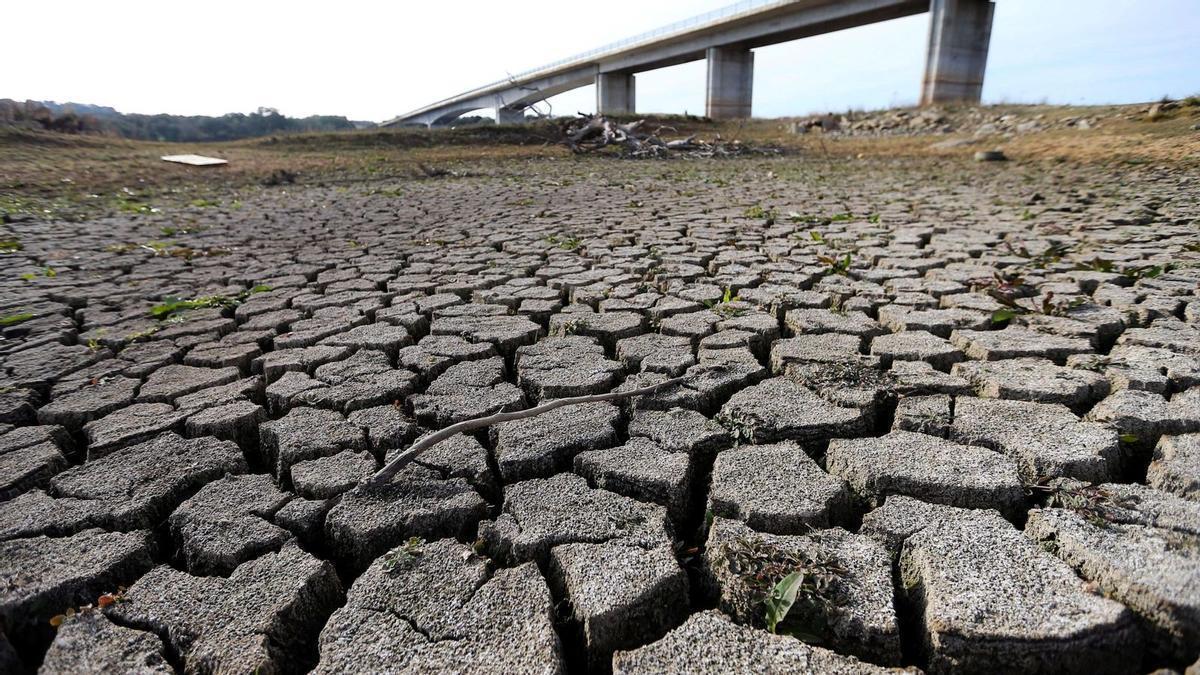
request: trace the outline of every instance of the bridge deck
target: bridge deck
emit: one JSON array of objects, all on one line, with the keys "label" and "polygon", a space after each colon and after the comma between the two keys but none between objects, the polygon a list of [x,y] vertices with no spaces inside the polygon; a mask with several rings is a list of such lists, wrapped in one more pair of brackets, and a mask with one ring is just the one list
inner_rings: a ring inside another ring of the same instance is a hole
[{"label": "bridge deck", "polygon": [[562,92],[592,83],[597,74],[605,72],[640,72],[703,59],[708,48],[732,45],[754,48],[928,11],[931,0],[746,0],[738,3],[556,61],[427,105],[394,118],[384,124],[429,123],[482,107],[503,106],[520,108]]}]

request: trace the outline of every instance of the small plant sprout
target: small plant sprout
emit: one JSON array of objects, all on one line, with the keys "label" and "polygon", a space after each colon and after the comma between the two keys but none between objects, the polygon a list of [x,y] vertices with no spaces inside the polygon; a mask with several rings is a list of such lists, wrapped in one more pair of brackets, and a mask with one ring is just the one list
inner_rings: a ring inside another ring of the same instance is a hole
[{"label": "small plant sprout", "polygon": [[[48,266],[41,269],[40,276],[47,278],[53,278],[58,276],[57,271]],[[30,272],[20,275],[21,278],[27,281],[33,281],[38,278],[39,273]]]},{"label": "small plant sprout", "polygon": [[1127,500],[1119,498],[1103,487],[1095,484],[1069,480],[1053,480],[1045,477],[1029,488],[1031,492],[1045,494],[1047,505],[1072,511],[1094,526],[1101,527],[1130,522],[1132,504]]},{"label": "small plant sprout", "polygon": [[739,446],[744,443],[752,444],[756,443],[756,429],[761,421],[754,413],[735,410],[730,412],[722,411],[714,418],[715,422],[727,430],[735,446]]},{"label": "small plant sprout", "polygon": [[852,263],[852,255],[848,252],[841,256],[818,255],[816,259],[827,267],[827,273],[848,276]]},{"label": "small plant sprout", "polygon": [[96,603],[84,605],[78,608],[70,607],[61,614],[53,616],[49,621],[50,626],[57,628],[69,621],[79,616],[90,614],[99,609],[103,609],[115,604],[125,601],[126,587],[122,586],[115,592],[105,593],[99,596]]},{"label": "small plant sprout", "polygon": [[1165,264],[1127,267],[1121,270],[1121,275],[1135,281],[1142,279],[1150,279],[1155,278],[1166,272],[1171,271],[1175,267],[1170,263]]},{"label": "small plant sprout", "polygon": [[423,547],[425,543],[423,539],[416,537],[410,537],[406,542],[386,553],[383,557],[382,568],[389,573],[409,569],[414,566],[418,558],[424,554]]},{"label": "small plant sprout", "polygon": [[993,312],[990,320],[994,323],[1001,323],[1022,315],[1038,313],[1048,316],[1066,316],[1070,311],[1087,303],[1087,297],[1078,297],[1067,300],[1054,301],[1054,292],[1048,292],[1042,299],[1041,303],[1032,303],[1028,306],[1020,303],[1014,299],[1001,295],[993,295],[992,297],[1006,306]]},{"label": "small plant sprout", "polygon": [[744,210],[744,216],[753,219],[763,219],[768,221],[768,224],[772,224],[776,216],[776,214],[773,208],[765,208],[760,205],[754,205]]},{"label": "small plant sprout", "polygon": [[812,642],[820,642],[827,625],[826,615],[830,609],[844,603],[840,583],[848,571],[833,559],[800,551],[781,548],[767,543],[755,537],[745,537],[719,546],[718,561],[743,582],[744,586],[734,591],[736,603],[762,607],[762,622],[771,633],[791,635]]},{"label": "small plant sprout", "polygon": [[1050,243],[1044,250],[1035,254],[1031,252],[1023,245],[1015,247],[1009,242],[1005,242],[1005,246],[1010,254],[1028,259],[1027,265],[1042,269],[1053,263],[1059,262],[1062,258],[1071,253],[1074,249],[1072,245],[1056,242]]},{"label": "small plant sprout", "polygon": [[149,241],[139,245],[141,248],[150,251],[156,256],[167,254],[167,250],[176,243],[172,241]]},{"label": "small plant sprout", "polygon": [[784,620],[795,602],[804,580],[803,572],[795,571],[785,576],[771,591],[765,602],[765,619],[768,630],[772,633],[776,633],[778,625]]},{"label": "small plant sprout", "polygon": [[563,337],[574,335],[582,325],[579,319],[571,319],[564,322],[560,323],[554,331],[554,336]]}]

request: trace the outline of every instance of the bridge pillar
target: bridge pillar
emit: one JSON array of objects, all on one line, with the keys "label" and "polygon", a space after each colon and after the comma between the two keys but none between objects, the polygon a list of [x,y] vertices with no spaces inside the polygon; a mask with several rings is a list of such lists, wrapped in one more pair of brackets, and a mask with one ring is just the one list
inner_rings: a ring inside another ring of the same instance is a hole
[{"label": "bridge pillar", "polygon": [[713,119],[730,119],[749,118],[751,114],[754,54],[748,48],[736,46],[725,46],[706,49],[707,76],[706,115]]},{"label": "bridge pillar", "polygon": [[921,105],[927,105],[945,102],[967,102],[976,103],[980,102],[990,36],[994,5],[991,0],[931,0],[929,42],[926,67],[922,86]]},{"label": "bridge pillar", "polygon": [[631,114],[635,112],[635,77],[634,73],[612,72],[606,73],[597,73],[595,80],[596,92],[596,110],[598,114]]},{"label": "bridge pillar", "polygon": [[515,109],[503,107],[502,105],[496,105],[496,124],[516,124],[523,123],[525,119],[524,109]]}]

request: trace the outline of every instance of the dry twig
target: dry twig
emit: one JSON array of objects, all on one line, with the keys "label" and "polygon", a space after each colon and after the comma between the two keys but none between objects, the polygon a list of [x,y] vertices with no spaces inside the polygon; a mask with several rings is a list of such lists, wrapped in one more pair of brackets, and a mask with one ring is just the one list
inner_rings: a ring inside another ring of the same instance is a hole
[{"label": "dry twig", "polygon": [[435,432],[421,439],[410,448],[389,461],[378,471],[363,483],[367,486],[378,486],[390,482],[400,470],[417,459],[421,454],[440,442],[457,435],[503,422],[529,418],[565,406],[622,399],[637,396],[653,394],[663,388],[682,383],[694,376],[707,371],[700,372],[668,379],[652,385],[630,390],[556,399],[535,407],[517,411],[498,413],[457,423]]}]

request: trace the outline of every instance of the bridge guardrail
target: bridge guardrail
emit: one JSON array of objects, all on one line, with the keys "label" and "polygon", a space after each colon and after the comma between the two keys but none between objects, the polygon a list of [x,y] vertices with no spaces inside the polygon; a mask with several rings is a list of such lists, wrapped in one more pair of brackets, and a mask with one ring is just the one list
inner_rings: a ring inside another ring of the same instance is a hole
[{"label": "bridge guardrail", "polygon": [[459,99],[516,81],[544,71],[553,69],[566,64],[586,61],[594,57],[661,36],[684,31],[690,28],[747,12],[760,10],[765,7],[785,5],[803,0],[742,0],[736,3],[659,27],[649,31],[539,66],[475,88],[462,94],[438,101],[406,114],[402,117],[419,113],[424,110],[432,109]]},{"label": "bridge guardrail", "polygon": [[584,61],[591,57],[664,35],[681,31],[685,29],[767,6],[788,4],[796,0],[740,0],[742,1],[697,15],[626,38],[531,69],[510,76],[478,88],[485,89],[525,77],[546,70],[577,61]]}]

